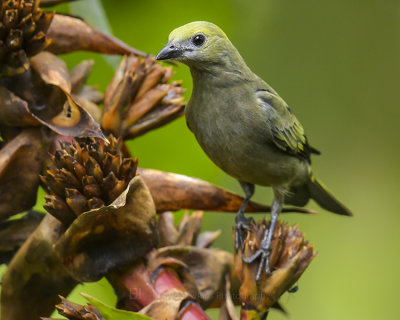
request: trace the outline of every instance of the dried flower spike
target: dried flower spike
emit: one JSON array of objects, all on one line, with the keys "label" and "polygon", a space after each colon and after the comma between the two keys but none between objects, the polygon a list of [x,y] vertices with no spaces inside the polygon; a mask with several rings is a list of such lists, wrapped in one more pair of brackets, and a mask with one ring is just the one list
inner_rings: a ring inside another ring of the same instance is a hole
[{"label": "dried flower spike", "polygon": [[39,8],[40,0],[2,0],[0,7],[0,77],[11,77],[23,73],[29,69],[29,62],[28,57],[34,56],[48,45],[50,41],[46,38],[46,34],[55,13],[47,13]]},{"label": "dried flower spike", "polygon": [[47,169],[44,176],[40,177],[50,193],[45,198],[46,200],[45,209],[61,221],[67,226],[80,214],[89,210],[100,208],[113,202],[125,189],[131,180],[136,174],[137,162],[129,158],[125,158],[120,150],[120,146],[121,142],[114,137],[110,136],[108,145],[101,140],[92,138],[77,138],[72,144],[66,143],[62,143],[61,148],[54,153],[51,157],[53,166]]},{"label": "dried flower spike", "polygon": [[181,86],[181,82],[177,81],[168,83],[173,74],[171,67],[163,67],[151,57],[141,58],[135,56],[123,57],[120,65],[106,91],[103,113],[101,124],[103,129],[114,134],[128,139],[137,137],[152,129],[159,127],[169,122],[182,115],[184,110],[183,95],[184,90]]},{"label": "dried flower spike", "polygon": [[59,314],[64,316],[68,319],[79,320],[103,320],[105,319],[101,314],[95,306],[91,305],[84,306],[76,304],[65,299],[64,297],[60,296],[61,302],[55,306]]},{"label": "dried flower spike", "polygon": [[[259,263],[259,258],[249,264],[242,262],[242,257],[250,257],[258,250],[265,230],[269,229],[269,223],[264,220],[256,224],[250,226],[251,230],[248,231],[243,250],[238,250],[235,257],[235,269],[242,284],[240,288],[240,297],[242,304],[242,316],[261,319],[265,317],[269,309],[277,303],[281,295],[290,289],[296,282],[316,255],[313,251],[313,246],[304,240],[304,235],[299,231],[297,226],[290,226],[287,224],[278,223],[275,229],[273,236],[272,248],[270,265],[271,275],[263,273],[259,282],[255,282]],[[245,316],[244,313],[249,313]]]}]

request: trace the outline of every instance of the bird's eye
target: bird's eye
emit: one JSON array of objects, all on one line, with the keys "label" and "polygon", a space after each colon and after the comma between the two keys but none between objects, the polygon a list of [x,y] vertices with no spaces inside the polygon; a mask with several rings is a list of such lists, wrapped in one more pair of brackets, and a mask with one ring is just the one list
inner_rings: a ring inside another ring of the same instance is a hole
[{"label": "bird's eye", "polygon": [[202,34],[199,34],[195,35],[192,39],[192,41],[194,45],[199,47],[204,44],[205,40],[205,36]]}]

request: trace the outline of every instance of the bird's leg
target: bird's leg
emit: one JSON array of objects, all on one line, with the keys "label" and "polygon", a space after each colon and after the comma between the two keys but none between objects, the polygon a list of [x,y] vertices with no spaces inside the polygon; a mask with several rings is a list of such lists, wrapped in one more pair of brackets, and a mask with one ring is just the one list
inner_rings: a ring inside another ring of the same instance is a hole
[{"label": "bird's leg", "polygon": [[236,250],[243,247],[243,241],[244,243],[243,237],[242,230],[249,230],[249,224],[251,220],[251,218],[246,218],[244,214],[245,210],[250,199],[254,193],[255,188],[253,184],[248,183],[240,181],[239,181],[245,193],[245,197],[241,206],[236,216],[235,220],[236,224],[235,229],[235,246]]},{"label": "bird's leg", "polygon": [[267,274],[271,273],[269,265],[270,265],[270,256],[271,250],[272,238],[276,224],[278,220],[279,213],[281,212],[284,197],[282,193],[274,189],[274,199],[271,210],[271,220],[269,229],[264,232],[263,238],[261,242],[259,250],[252,256],[245,258],[244,256],[243,261],[246,263],[251,263],[261,256],[261,259],[256,277],[256,281],[260,281],[261,274],[265,263],[265,270]]}]

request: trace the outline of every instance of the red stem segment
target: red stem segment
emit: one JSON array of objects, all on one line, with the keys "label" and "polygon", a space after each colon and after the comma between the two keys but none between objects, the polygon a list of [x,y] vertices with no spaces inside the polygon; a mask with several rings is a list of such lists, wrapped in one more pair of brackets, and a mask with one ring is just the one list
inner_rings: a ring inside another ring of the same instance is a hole
[{"label": "red stem segment", "polygon": [[[171,268],[162,266],[154,279],[153,284],[155,289],[160,295],[168,290],[173,289],[177,289],[186,292],[188,292],[182,283],[176,271]],[[211,320],[197,302],[193,300],[194,301],[188,301],[183,303],[179,312],[177,320]]]},{"label": "red stem segment", "polygon": [[[127,310],[134,311],[138,311],[160,297],[165,292],[171,289],[176,289],[184,292],[188,292],[184,286],[176,271],[169,267],[161,266],[156,272],[152,280],[143,261],[140,261],[124,272],[119,271],[108,275],[107,278],[114,288],[118,296],[118,307]],[[182,303],[178,316],[178,320],[211,320],[198,303],[194,300],[189,300]]]}]

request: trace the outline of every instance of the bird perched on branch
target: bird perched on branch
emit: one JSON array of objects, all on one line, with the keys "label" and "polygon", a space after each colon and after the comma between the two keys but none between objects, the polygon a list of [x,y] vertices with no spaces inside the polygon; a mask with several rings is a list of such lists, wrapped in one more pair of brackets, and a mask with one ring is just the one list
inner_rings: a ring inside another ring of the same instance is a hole
[{"label": "bird perched on branch", "polygon": [[170,32],[168,43],[157,55],[158,60],[173,59],[189,66],[193,79],[193,91],[185,112],[188,126],[195,135],[201,147],[214,163],[227,173],[239,181],[245,193],[245,199],[236,217],[236,249],[243,244],[243,230],[248,228],[250,220],[243,215],[248,202],[254,192],[254,185],[271,186],[275,195],[272,206],[270,228],[265,233],[259,250],[254,256],[243,259],[249,263],[260,257],[261,261],[257,276],[259,280],[264,264],[266,272],[270,274],[269,261],[273,231],[283,204],[287,203],[303,207],[312,197],[322,208],[338,214],[350,216],[351,212],[330,194],[327,190],[314,176],[311,170],[310,155],[320,153],[310,146],[302,126],[286,103],[275,90],[250,70],[239,53],[222,30],[212,23],[200,21],[189,23]]}]

